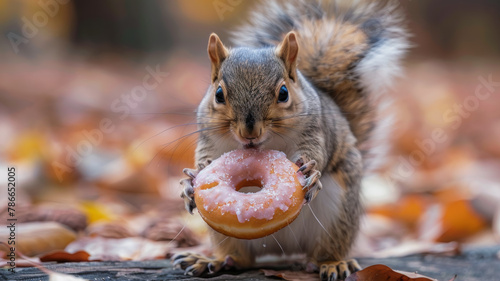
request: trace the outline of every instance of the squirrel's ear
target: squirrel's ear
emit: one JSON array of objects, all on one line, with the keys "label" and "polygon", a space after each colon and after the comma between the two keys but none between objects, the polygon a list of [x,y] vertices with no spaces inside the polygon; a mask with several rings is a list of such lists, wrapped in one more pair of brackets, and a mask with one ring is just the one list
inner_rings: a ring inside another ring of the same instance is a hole
[{"label": "squirrel's ear", "polygon": [[293,81],[296,81],[296,75],[297,77],[296,68],[296,62],[298,54],[299,49],[297,39],[295,32],[291,31],[285,37],[281,43],[277,46],[276,51],[277,56],[282,59],[284,63],[289,76]]},{"label": "squirrel's ear", "polygon": [[221,64],[228,55],[229,53],[227,49],[219,38],[215,33],[212,33],[209,39],[207,51],[212,64],[212,82],[214,82],[217,78],[220,68]]}]

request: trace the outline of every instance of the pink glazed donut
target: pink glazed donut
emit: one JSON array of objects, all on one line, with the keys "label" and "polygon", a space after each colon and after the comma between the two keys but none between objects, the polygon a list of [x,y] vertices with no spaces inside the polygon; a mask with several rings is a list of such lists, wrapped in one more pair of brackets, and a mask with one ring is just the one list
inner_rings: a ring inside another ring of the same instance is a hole
[{"label": "pink glazed donut", "polygon": [[[295,164],[288,160],[283,152],[271,150],[243,149],[226,153],[214,161],[197,175],[194,181],[194,199],[201,217],[215,230],[226,235],[243,239],[254,239],[266,236],[275,232],[291,223],[298,215],[305,202],[305,190],[302,189],[304,177],[301,173],[297,173],[298,168]],[[238,190],[248,186],[262,187],[259,191],[252,193],[243,193]]]}]

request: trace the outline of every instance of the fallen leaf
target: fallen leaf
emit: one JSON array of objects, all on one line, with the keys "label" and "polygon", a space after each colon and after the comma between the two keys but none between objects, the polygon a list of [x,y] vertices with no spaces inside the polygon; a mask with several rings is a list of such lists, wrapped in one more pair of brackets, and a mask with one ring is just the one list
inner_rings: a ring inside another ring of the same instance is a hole
[{"label": "fallen leaf", "polygon": [[79,210],[68,206],[60,205],[42,205],[38,206],[24,206],[21,210],[17,211],[16,217],[18,222],[40,222],[44,221],[49,222],[49,221],[56,222],[60,223],[76,231],[84,230],[87,226],[87,218],[85,214]]},{"label": "fallen leaf", "polygon": [[39,213],[38,218],[39,216],[40,221],[52,221],[60,223],[67,226],[76,231],[84,230],[87,226],[87,218],[84,213],[79,210],[75,209],[71,207],[51,206],[41,206],[36,209]]},{"label": "fallen leaf", "polygon": [[449,255],[456,255],[460,253],[460,247],[459,243],[455,242],[443,243],[427,242],[423,241],[412,240],[410,241],[403,242],[398,245],[394,247],[379,251],[372,254],[371,257],[379,258],[398,257],[402,257],[417,254],[426,254]]},{"label": "fallen leaf", "polygon": [[98,236],[106,238],[125,238],[135,236],[128,228],[127,225],[122,222],[97,222],[90,225],[86,230],[87,235],[93,237]]},{"label": "fallen leaf", "polygon": [[33,160],[45,155],[46,153],[46,148],[49,147],[48,141],[44,135],[35,131],[27,131],[22,134],[14,141],[12,146],[7,150],[8,154],[7,156],[9,160],[13,161],[26,160]]},{"label": "fallen leaf", "polygon": [[100,221],[111,221],[116,219],[116,215],[105,205],[101,203],[98,203],[90,201],[84,201],[80,203],[80,208],[86,215],[88,219],[89,223],[92,223]]},{"label": "fallen leaf", "polygon": [[417,223],[429,204],[430,199],[426,196],[418,194],[409,194],[404,196],[396,203],[388,204],[376,207],[369,210],[370,213],[382,215],[393,219],[399,222],[403,223],[411,229],[415,228]]},{"label": "fallen leaf", "polygon": [[164,258],[172,246],[170,242],[157,242],[142,238],[136,237],[117,239],[98,237],[84,237],[66,246],[65,251],[69,253],[75,253],[79,251],[86,251],[90,256],[88,260],[114,261],[127,260],[134,260],[138,261],[143,260],[148,260]]},{"label": "fallen leaf", "polygon": [[469,201],[465,200],[458,200],[449,202],[441,204],[437,204],[429,208],[420,221],[419,230],[419,235],[422,240],[440,242],[461,241],[487,228],[487,223],[472,207]]},{"label": "fallen leaf", "polygon": [[199,240],[193,232],[184,224],[174,219],[165,218],[154,221],[144,230],[142,235],[146,238],[156,241],[176,241],[176,247],[191,247],[200,244]]},{"label": "fallen leaf", "polygon": [[[368,267],[360,271],[354,273],[347,277],[346,281],[438,281],[438,280],[414,273],[401,271],[395,271],[387,266],[381,264],[377,264]],[[455,277],[449,280],[450,281],[454,281]]]},{"label": "fallen leaf", "polygon": [[[53,222],[32,222],[28,223],[21,223],[16,226],[16,250],[27,256],[34,256],[50,252],[51,251],[64,249],[67,245],[76,239],[76,233],[59,223]],[[10,234],[10,229],[5,227],[0,229],[0,241],[7,241]],[[4,245],[0,245],[0,249],[5,251]]]},{"label": "fallen leaf", "polygon": [[318,273],[309,273],[301,271],[281,270],[281,271],[266,269],[259,270],[265,274],[265,276],[273,276],[281,278],[285,280],[294,281],[301,281],[314,280],[314,281],[318,280]]},{"label": "fallen leaf", "polygon": [[[35,264],[40,264],[41,262],[39,258],[37,257],[28,257],[23,255],[18,250],[17,253],[18,257],[16,257],[15,264],[16,267],[31,267]],[[0,252],[0,268],[5,267],[10,267],[10,262],[11,262],[10,258],[6,256],[8,254],[1,251]],[[5,246],[9,246],[5,243],[0,241],[0,245],[1,244]]]},{"label": "fallen leaf", "polygon": [[60,262],[78,262],[89,261],[90,254],[84,251],[78,251],[74,253],[69,253],[65,251],[56,251],[44,255],[40,257],[40,261],[45,262],[53,261]]}]

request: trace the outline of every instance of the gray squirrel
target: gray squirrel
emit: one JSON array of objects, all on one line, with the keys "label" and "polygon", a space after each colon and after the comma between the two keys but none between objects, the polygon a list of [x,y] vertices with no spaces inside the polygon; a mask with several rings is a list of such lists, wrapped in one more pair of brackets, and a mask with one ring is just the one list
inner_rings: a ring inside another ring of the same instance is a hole
[{"label": "gray squirrel", "polygon": [[308,260],[306,270],[319,272],[321,280],[344,280],[350,273],[361,269],[355,260],[345,260],[356,238],[363,209],[360,200],[360,185],[364,173],[377,159],[376,153],[384,143],[382,111],[385,90],[400,70],[399,64],[408,46],[407,35],[396,1],[354,1],[344,0],[330,1],[312,0],[274,1],[263,1],[251,15],[248,23],[233,32],[233,41],[237,47],[227,49],[216,34],[209,36],[208,53],[211,63],[211,83],[197,110],[200,134],[196,150],[196,169],[185,169],[186,179],[181,180],[186,208],[191,213],[196,206],[193,199],[192,181],[200,170],[224,153],[238,148],[257,148],[281,150],[298,166],[306,178],[305,184],[307,204],[294,222],[270,236],[252,240],[237,239],[209,230],[215,257],[207,257],[192,253],[182,253],[173,257],[174,265],[179,266],[188,274],[197,276],[230,268],[248,268],[254,266],[256,257],[271,254],[305,254]]}]

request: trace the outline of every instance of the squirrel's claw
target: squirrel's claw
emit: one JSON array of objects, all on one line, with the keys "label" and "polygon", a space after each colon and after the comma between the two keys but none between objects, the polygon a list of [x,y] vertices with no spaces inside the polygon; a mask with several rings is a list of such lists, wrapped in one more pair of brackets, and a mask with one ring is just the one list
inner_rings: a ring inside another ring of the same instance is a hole
[{"label": "squirrel's claw", "polygon": [[183,186],[183,190],[181,196],[184,200],[186,210],[191,214],[193,214],[193,210],[197,207],[194,200],[194,194],[193,181],[201,170],[203,169],[211,163],[210,159],[198,164],[198,169],[191,169],[187,168],[183,169],[183,173],[189,177],[180,181],[181,186]]},{"label": "squirrel's claw", "polygon": [[314,170],[314,171],[310,176],[306,178],[306,183],[303,188],[304,189],[308,188],[308,190],[305,195],[306,203],[308,203],[314,199],[322,188],[322,185],[319,179],[321,175],[320,171]]},{"label": "squirrel's claw", "polygon": [[183,190],[181,194],[181,199],[183,197],[186,210],[191,214],[193,214],[193,210],[197,207],[196,206],[194,199],[194,190],[192,181],[196,176],[198,172],[198,171],[190,169],[184,169],[184,173],[190,177],[188,178],[183,179],[179,182],[183,188]]},{"label": "squirrel's claw", "polygon": [[183,168],[183,173],[192,179],[194,179],[197,175],[199,171],[199,170],[192,169],[186,168],[184,170]]},{"label": "squirrel's claw", "polygon": [[[309,172],[315,168],[316,164],[317,164],[315,160],[312,160],[308,162],[301,165],[297,172],[301,172],[305,175],[309,173]],[[303,160],[297,163],[301,163]]]},{"label": "squirrel's claw", "polygon": [[195,276],[199,276],[205,274],[213,274],[218,272],[223,269],[227,269],[231,268],[235,266],[234,260],[231,256],[227,256],[224,260],[208,258],[202,255],[191,253],[180,253],[172,257],[174,267],[180,268],[184,270],[186,275]]},{"label": "squirrel's claw", "polygon": [[191,214],[193,214],[193,210],[197,207],[196,206],[194,199],[194,189],[192,185],[192,180],[191,178],[181,179],[180,184],[183,186],[183,190],[181,194],[181,199],[183,197],[186,210]]},{"label": "squirrel's claw", "polygon": [[302,164],[296,172],[302,172],[305,176],[305,182],[302,189],[307,189],[305,196],[306,202],[308,203],[315,198],[318,193],[322,188],[322,185],[319,179],[321,176],[321,172],[315,169],[317,162],[314,160],[309,161],[305,164],[302,158],[297,161],[297,164]]},{"label": "squirrel's claw", "polygon": [[350,274],[355,272],[361,270],[361,267],[355,259],[351,259],[351,260],[335,262],[325,262],[321,264],[320,271],[320,280],[345,280]]}]

